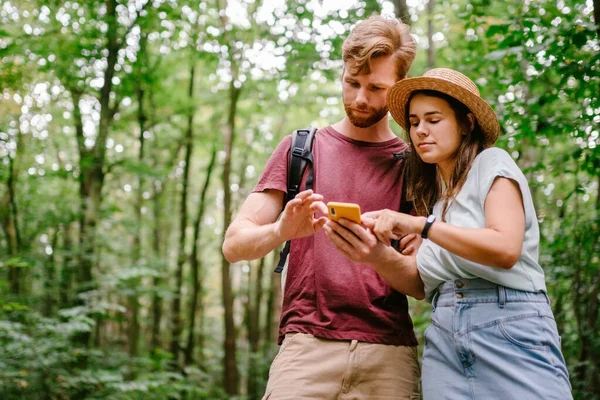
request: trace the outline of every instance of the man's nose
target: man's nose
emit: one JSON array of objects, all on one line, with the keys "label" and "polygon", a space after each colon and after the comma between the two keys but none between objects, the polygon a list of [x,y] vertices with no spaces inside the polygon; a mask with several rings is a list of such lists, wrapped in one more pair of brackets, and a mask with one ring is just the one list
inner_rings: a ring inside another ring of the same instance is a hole
[{"label": "man's nose", "polygon": [[357,93],[356,99],[356,103],[359,104],[368,104],[368,100],[365,88],[360,88]]}]

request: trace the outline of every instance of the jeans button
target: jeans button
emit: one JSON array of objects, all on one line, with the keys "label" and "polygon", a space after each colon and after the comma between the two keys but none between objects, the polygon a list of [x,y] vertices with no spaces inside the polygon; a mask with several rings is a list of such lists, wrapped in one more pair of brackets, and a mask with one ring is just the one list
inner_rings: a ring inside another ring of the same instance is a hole
[{"label": "jeans button", "polygon": [[456,282],[456,287],[459,288],[463,288],[464,286],[464,282],[460,281]]},{"label": "jeans button", "polygon": [[457,298],[461,299],[465,296],[461,293],[457,293],[456,296]]}]

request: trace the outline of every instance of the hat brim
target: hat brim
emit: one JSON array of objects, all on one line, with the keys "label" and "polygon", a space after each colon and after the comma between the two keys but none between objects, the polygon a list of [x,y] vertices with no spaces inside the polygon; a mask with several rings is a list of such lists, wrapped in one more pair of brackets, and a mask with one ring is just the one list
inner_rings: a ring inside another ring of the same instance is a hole
[{"label": "hat brim", "polygon": [[499,135],[500,127],[497,117],[491,106],[480,97],[459,85],[455,84],[444,79],[433,77],[417,77],[413,78],[407,78],[399,81],[387,91],[387,106],[392,116],[397,123],[409,133],[409,123],[406,119],[406,110],[411,94],[416,91],[425,90],[430,90],[444,93],[456,99],[468,107],[475,117],[481,129],[484,136],[484,142],[483,144],[485,148],[492,146],[496,141]]}]

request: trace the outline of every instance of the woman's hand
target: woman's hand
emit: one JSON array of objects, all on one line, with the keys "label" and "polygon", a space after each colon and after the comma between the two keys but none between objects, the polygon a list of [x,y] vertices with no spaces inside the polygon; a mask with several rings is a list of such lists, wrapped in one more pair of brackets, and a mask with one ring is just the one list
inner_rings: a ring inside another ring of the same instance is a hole
[{"label": "woman's hand", "polygon": [[407,256],[410,255],[415,255],[422,243],[423,239],[420,234],[413,233],[403,237],[400,241],[399,246],[399,250],[400,248],[402,254]]},{"label": "woman's hand", "polygon": [[370,228],[379,241],[389,246],[392,240],[398,240],[407,235],[421,232],[425,223],[424,217],[417,217],[402,213],[385,209],[383,210],[364,213],[362,216],[363,225]]}]

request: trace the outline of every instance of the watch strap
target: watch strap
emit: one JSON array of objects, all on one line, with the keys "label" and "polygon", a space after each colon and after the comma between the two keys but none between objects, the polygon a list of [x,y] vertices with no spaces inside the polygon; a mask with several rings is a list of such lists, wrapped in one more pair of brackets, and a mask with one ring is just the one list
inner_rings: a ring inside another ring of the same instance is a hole
[{"label": "watch strap", "polygon": [[421,233],[421,237],[424,239],[427,239],[427,235],[429,230],[431,226],[435,221],[436,219],[435,215],[432,214],[427,217],[426,222],[423,229]]}]

